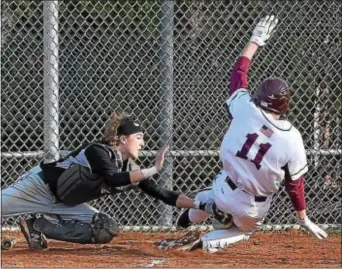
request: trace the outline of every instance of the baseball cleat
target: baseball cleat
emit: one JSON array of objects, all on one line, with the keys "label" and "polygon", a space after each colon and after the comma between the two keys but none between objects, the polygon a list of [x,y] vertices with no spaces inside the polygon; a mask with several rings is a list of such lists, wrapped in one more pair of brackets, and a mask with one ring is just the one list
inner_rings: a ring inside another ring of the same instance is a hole
[{"label": "baseball cleat", "polygon": [[192,223],[189,218],[189,210],[191,209],[186,209],[181,212],[176,221],[176,225],[177,229],[182,230],[186,229],[192,225]]},{"label": "baseball cleat", "polygon": [[30,249],[45,249],[48,247],[46,238],[42,233],[38,231],[33,228],[33,224],[36,219],[37,218],[31,218],[26,220],[22,218],[19,223],[20,228],[28,244]]}]

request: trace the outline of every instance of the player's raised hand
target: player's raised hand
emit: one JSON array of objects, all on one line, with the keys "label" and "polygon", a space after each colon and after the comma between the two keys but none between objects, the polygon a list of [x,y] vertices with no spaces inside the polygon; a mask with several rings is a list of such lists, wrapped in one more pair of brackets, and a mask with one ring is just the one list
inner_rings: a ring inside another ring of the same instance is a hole
[{"label": "player's raised hand", "polygon": [[314,224],[306,215],[304,219],[299,219],[299,222],[302,227],[306,229],[314,235],[319,239],[323,239],[327,237],[327,233],[315,224]]},{"label": "player's raised hand", "polygon": [[155,166],[159,172],[160,170],[161,172],[165,158],[165,156],[169,149],[169,145],[167,144],[165,144],[159,151],[157,154],[156,160],[155,162]]},{"label": "player's raised hand", "polygon": [[278,22],[278,20],[275,16],[271,15],[273,16],[267,16],[261,19],[254,29],[250,41],[251,42],[255,43],[260,46],[264,46],[266,42],[275,31],[275,28]]}]

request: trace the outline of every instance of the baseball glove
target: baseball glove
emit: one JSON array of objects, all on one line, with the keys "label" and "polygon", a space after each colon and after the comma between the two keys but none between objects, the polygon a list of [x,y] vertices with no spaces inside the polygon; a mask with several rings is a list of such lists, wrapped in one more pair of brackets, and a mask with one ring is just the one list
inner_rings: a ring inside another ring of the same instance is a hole
[{"label": "baseball glove", "polygon": [[163,240],[156,244],[156,248],[163,250],[169,250],[173,249],[174,250],[189,251],[202,247],[202,243],[200,237],[200,232],[197,231],[193,232],[189,231],[191,232],[189,232],[183,236],[177,239],[167,239]]}]

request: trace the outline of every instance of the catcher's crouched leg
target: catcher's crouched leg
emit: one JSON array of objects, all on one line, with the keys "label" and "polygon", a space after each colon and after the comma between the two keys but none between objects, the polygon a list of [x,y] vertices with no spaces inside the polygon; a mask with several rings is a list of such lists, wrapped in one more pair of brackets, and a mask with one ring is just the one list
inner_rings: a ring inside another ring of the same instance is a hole
[{"label": "catcher's crouched leg", "polygon": [[87,223],[76,220],[59,220],[58,223],[53,223],[43,217],[37,218],[33,225],[35,229],[44,234],[47,238],[69,242],[84,244],[105,244],[110,242],[114,236],[118,235],[119,231],[119,227],[115,219],[104,213],[99,212],[94,214],[93,218],[91,223]]}]

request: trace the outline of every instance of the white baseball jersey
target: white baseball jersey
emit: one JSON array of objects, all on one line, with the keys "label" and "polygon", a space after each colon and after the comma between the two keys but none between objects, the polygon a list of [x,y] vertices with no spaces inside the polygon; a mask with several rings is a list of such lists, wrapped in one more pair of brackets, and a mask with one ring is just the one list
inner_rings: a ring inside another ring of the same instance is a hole
[{"label": "white baseball jersey", "polygon": [[293,181],[297,179],[307,172],[307,160],[302,138],[298,130],[285,120],[276,120],[271,115],[255,105],[252,101],[249,92],[245,89],[239,89],[233,93],[226,102],[230,113],[233,118],[230,126],[222,142],[220,150],[220,156],[224,169],[235,184],[251,194],[265,196],[276,193],[285,175],[284,167],[288,171]]}]

